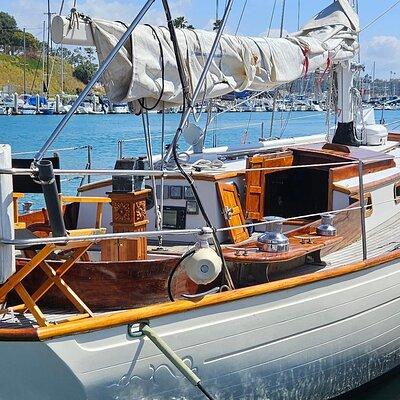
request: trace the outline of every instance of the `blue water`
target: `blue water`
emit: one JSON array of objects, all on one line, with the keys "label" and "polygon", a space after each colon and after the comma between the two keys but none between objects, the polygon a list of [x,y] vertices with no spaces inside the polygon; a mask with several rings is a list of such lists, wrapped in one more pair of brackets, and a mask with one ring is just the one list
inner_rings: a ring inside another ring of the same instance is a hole
[{"label": "blue water", "polygon": [[[130,115],[75,115],[50,149],[78,147],[89,145],[93,147],[93,159],[92,168],[113,168],[117,155],[117,144],[119,140],[133,140],[124,144],[124,156],[136,156],[145,153],[141,117]],[[40,148],[60,120],[63,116],[30,116],[0,116],[0,143],[10,143],[13,153],[32,152],[32,154],[17,156],[23,158],[29,158]],[[211,128],[229,128],[216,131],[217,145],[232,145],[239,144],[243,141],[255,143],[261,135],[261,123],[264,123],[264,136],[269,137],[270,131],[271,113],[228,113],[220,116],[211,124]],[[308,112],[295,112],[291,113],[277,113],[271,136],[293,137],[326,132],[325,117],[324,113]],[[400,400],[400,371],[377,384],[349,397],[355,400]],[[61,167],[67,169],[85,169],[87,149],[72,150],[60,151]],[[160,153],[161,116],[157,114],[149,114],[153,138],[154,153]],[[170,138],[177,126],[181,114],[170,114],[165,116],[166,133]],[[400,111],[385,111],[384,118],[389,127],[400,129]],[[81,179],[68,179],[64,178],[62,184],[63,194],[75,194]],[[29,200],[33,200],[36,207],[43,205],[42,198],[33,195]],[[207,135],[207,146],[212,144],[212,131]],[[377,119],[381,119],[381,113],[377,113]],[[247,139],[243,133],[248,130]],[[186,147],[181,142],[181,150]],[[202,116],[200,125],[205,122]]]},{"label": "blue water", "polygon": [[[92,161],[92,168],[113,168],[117,155],[117,144],[119,140],[133,140],[123,143],[123,156],[132,156],[145,154],[141,117],[130,115],[74,115],[68,125],[50,149],[61,149],[89,145],[93,146]],[[23,115],[25,116],[0,116],[0,142],[10,143],[16,157],[29,158],[40,148],[62,117],[56,115],[50,116]],[[231,145],[240,144],[244,140],[255,143],[261,135],[261,124],[264,123],[264,134],[267,138],[270,134],[271,113],[226,113],[215,119],[210,125],[210,129],[219,129],[208,133],[206,146],[211,146],[213,141],[213,132],[215,132],[217,145]],[[307,134],[316,134],[326,131],[324,113],[304,112],[295,112],[291,113],[276,113],[272,136],[301,136]],[[59,151],[61,162],[61,167],[65,169],[84,169],[87,161],[86,155],[87,149]],[[154,153],[160,153],[161,118],[159,114],[149,114],[153,143]],[[176,129],[181,114],[166,114],[165,119],[165,128],[168,143]],[[80,179],[67,180],[64,176],[62,188],[64,194],[75,194]],[[182,150],[186,149],[185,142],[180,144]],[[205,114],[198,124],[204,124]],[[21,152],[31,152],[31,154],[17,155]],[[244,137],[245,130],[249,134]],[[51,155],[52,150],[46,154]]]},{"label": "blue water", "polygon": [[[134,140],[124,143],[124,156],[133,156],[145,153],[145,146],[142,134],[142,124],[141,117],[130,115],[74,115],[65,129],[50,149],[61,149],[89,145],[93,146],[92,163],[92,168],[113,168],[117,155],[117,144],[119,140]],[[63,116],[27,116],[0,116],[0,142],[11,144],[13,153],[18,157],[31,157],[42,145]],[[239,144],[243,141],[255,143],[261,135],[261,124],[264,123],[264,136],[269,137],[270,130],[271,113],[227,113],[217,117],[210,125],[210,129],[220,129],[215,131],[217,145],[232,145]],[[293,137],[326,132],[325,113],[309,112],[293,112],[291,113],[276,113],[272,136]],[[84,169],[87,161],[86,156],[87,149],[75,149],[77,150],[59,151],[62,169]],[[149,114],[153,143],[154,153],[160,153],[161,118],[159,114]],[[181,114],[167,114],[165,118],[166,134],[169,141],[176,128]],[[64,181],[63,190],[64,194],[73,194],[79,184],[79,179]],[[400,111],[386,111],[384,117],[388,123],[400,120]],[[214,132],[209,132],[207,138],[206,145],[211,146]],[[17,155],[21,152],[31,152],[31,154]],[[185,144],[181,142],[181,149],[185,151]],[[204,123],[204,114],[199,125]],[[246,138],[244,131],[249,132]],[[46,154],[51,155],[52,150]]]}]

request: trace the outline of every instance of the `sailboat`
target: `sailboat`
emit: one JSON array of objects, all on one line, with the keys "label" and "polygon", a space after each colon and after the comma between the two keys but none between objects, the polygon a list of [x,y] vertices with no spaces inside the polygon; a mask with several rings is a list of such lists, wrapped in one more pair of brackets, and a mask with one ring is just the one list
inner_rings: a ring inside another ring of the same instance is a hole
[{"label": "sailboat", "polygon": [[[329,399],[359,387],[399,365],[399,316],[400,252],[396,235],[400,204],[399,135],[374,122],[373,113],[355,109],[352,76],[357,67],[350,62],[358,49],[359,18],[346,0],[335,1],[295,34],[278,39],[236,37],[222,34],[233,2],[228,1],[218,32],[174,30],[167,1],[163,2],[169,29],[138,24],[153,2],[148,0],[130,26],[83,16],[73,10],[70,18],[55,17],[52,24],[55,42],[96,46],[102,66],[29,165],[11,159],[9,145],[1,146],[1,206],[0,297],[3,303],[0,337],[2,381],[0,397],[11,399]],[[233,90],[267,90],[330,64],[337,81],[338,123],[330,134],[204,149],[204,131],[188,117],[199,99],[219,97]],[[114,171],[92,170],[83,173],[96,175],[112,174],[112,179],[83,185],[77,198],[60,194],[59,174],[78,173],[58,169],[56,158],[43,158],[46,152],[102,73],[110,102],[128,102],[132,111],[142,114],[147,157],[118,160]],[[164,154],[153,155],[146,111],[183,105],[183,112],[176,134]],[[19,215],[17,205],[26,191],[40,189],[44,194],[46,210]],[[190,146],[185,152],[176,149],[181,135]]]}]

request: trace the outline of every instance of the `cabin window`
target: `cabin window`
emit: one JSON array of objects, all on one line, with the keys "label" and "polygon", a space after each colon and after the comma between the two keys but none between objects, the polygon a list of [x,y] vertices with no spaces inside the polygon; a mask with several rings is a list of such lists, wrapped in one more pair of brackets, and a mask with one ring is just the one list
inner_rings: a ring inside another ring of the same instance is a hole
[{"label": "cabin window", "polygon": [[400,182],[397,182],[394,186],[394,199],[396,204],[399,204],[400,202]]},{"label": "cabin window", "polygon": [[[373,211],[372,195],[369,192],[364,194],[365,209],[365,216],[368,217],[372,215]],[[359,201],[359,196],[358,194],[350,197],[349,205],[351,205]]]}]

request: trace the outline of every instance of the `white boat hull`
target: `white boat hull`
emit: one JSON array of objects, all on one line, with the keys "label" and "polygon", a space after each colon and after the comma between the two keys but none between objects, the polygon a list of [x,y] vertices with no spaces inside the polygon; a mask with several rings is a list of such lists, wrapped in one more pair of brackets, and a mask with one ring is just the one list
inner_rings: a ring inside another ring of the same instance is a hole
[{"label": "white boat hull", "polygon": [[[392,261],[382,266],[303,286],[151,320],[150,324],[202,378],[204,386],[218,399],[328,399],[353,389],[398,366],[400,361],[400,262]],[[4,342],[0,344],[1,358],[0,365],[3,372],[3,388],[7,385],[7,399],[38,399],[31,387],[37,381],[41,383],[41,399],[91,399],[96,400],[121,399],[204,399],[203,395],[191,386],[148,339],[128,337],[126,325],[115,328],[54,339],[43,343],[16,343]],[[26,370],[34,361],[38,367],[27,374]],[[15,385],[19,387],[15,395],[11,392]],[[26,387],[26,393],[21,397],[21,387]],[[54,395],[55,381],[59,392]]]}]

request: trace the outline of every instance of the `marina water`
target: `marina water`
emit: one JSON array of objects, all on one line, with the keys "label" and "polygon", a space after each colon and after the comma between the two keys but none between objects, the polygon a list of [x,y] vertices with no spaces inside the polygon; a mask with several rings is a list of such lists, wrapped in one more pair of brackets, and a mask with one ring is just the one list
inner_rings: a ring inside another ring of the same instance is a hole
[{"label": "marina water", "polygon": [[[87,162],[87,145],[92,146],[92,168],[113,168],[118,154],[118,140],[123,142],[123,157],[131,157],[145,154],[145,146],[141,118],[133,115],[74,115],[69,123],[52,148],[58,150],[62,169],[84,169]],[[209,148],[213,143],[219,145],[233,145],[247,142],[256,143],[262,135],[266,138],[271,137],[293,137],[327,132],[325,113],[315,112],[290,112],[276,113],[273,128],[271,133],[271,113],[236,113],[224,113],[213,120],[206,137],[206,144]],[[25,115],[23,116],[0,116],[0,143],[10,143],[15,158],[30,158],[40,148],[62,117],[58,115]],[[389,375],[375,384],[347,398],[354,400],[400,400],[400,371]],[[153,138],[153,153],[160,153],[161,139],[161,116],[157,114],[149,114]],[[62,190],[64,194],[74,195],[83,178],[78,175],[74,177],[62,177]],[[390,131],[400,130],[400,110],[389,110],[382,113]],[[180,114],[166,114],[165,121],[166,144],[168,144],[179,122]],[[25,198],[34,202],[33,208],[43,207],[43,199],[38,195],[32,195]],[[199,124],[204,127],[205,114],[203,115]],[[383,118],[380,110],[376,115],[377,120]],[[187,148],[182,141],[180,148],[183,152]],[[46,154],[52,156],[52,151]]]}]

